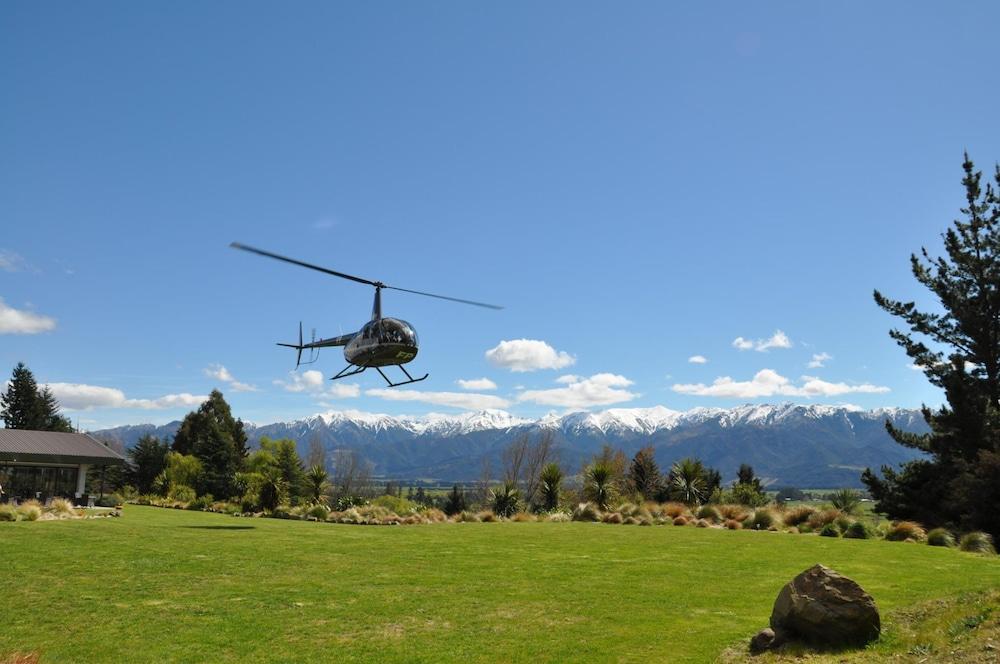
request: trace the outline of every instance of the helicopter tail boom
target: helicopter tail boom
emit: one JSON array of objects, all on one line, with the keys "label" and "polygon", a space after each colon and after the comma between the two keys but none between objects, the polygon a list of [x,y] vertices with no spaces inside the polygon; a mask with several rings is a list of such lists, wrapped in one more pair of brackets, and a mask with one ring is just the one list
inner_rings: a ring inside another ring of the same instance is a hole
[{"label": "helicopter tail boom", "polygon": [[[296,370],[302,364],[310,364],[314,362],[318,359],[318,353],[319,349],[327,347],[345,346],[355,337],[357,333],[353,333],[325,339],[315,339],[315,331],[313,334],[313,339],[308,343],[303,343],[302,326],[300,321],[298,344],[278,343],[276,345],[292,348],[297,350]],[[315,353],[311,353],[309,361],[301,362],[302,350],[316,351]]]}]

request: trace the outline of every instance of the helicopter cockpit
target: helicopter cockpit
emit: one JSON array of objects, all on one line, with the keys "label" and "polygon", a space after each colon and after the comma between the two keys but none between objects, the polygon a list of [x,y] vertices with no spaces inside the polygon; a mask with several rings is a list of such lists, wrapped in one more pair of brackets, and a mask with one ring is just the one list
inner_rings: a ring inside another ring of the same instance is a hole
[{"label": "helicopter cockpit", "polygon": [[418,338],[415,329],[407,322],[400,319],[388,318],[383,318],[376,321],[372,321],[365,325],[362,331],[362,338],[369,343],[388,344],[395,344],[418,347]]}]

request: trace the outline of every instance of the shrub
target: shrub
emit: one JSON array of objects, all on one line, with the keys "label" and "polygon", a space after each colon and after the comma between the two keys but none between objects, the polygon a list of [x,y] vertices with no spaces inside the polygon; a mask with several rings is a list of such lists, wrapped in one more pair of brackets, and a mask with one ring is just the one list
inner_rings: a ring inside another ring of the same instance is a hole
[{"label": "shrub", "polygon": [[213,503],[211,494],[206,496],[198,497],[191,501],[187,502],[186,509],[191,510],[206,510]]},{"label": "shrub", "polygon": [[618,507],[616,511],[620,513],[624,517],[632,516],[636,515],[637,511],[639,510],[639,506],[633,503],[625,502]]},{"label": "shrub", "polygon": [[688,506],[679,502],[670,502],[663,505],[662,513],[672,519],[675,519],[684,515],[688,512]]},{"label": "shrub", "polygon": [[843,536],[846,538],[855,539],[870,539],[873,535],[872,531],[863,521],[855,521],[848,526],[843,532]]},{"label": "shrub", "polygon": [[856,521],[845,514],[840,514],[833,522],[837,527],[841,533],[843,533]]},{"label": "shrub", "polygon": [[700,528],[707,528],[712,525],[710,521],[704,518],[699,518],[695,525]]},{"label": "shrub", "polygon": [[17,508],[17,510],[23,520],[34,521],[42,515],[42,507],[37,500],[29,500],[20,504]]},{"label": "shrub", "polygon": [[317,504],[309,508],[306,513],[308,516],[325,521],[330,511],[325,505]]},{"label": "shrub", "polygon": [[756,510],[753,514],[747,525],[750,528],[756,530],[767,530],[780,524],[780,520],[773,510],[761,508]]},{"label": "shrub", "polygon": [[885,539],[891,541],[903,541],[910,539],[917,541],[922,541],[926,538],[926,534],[923,528],[917,523],[910,521],[899,521],[892,524],[885,534]]},{"label": "shrub", "polygon": [[802,523],[796,528],[800,534],[808,534],[814,532],[814,529],[807,523]]},{"label": "shrub", "polygon": [[726,496],[730,502],[735,503],[749,507],[760,507],[766,505],[769,501],[767,494],[762,491],[758,485],[746,483],[738,483],[733,486]]},{"label": "shrub", "polygon": [[412,513],[416,511],[418,506],[417,504],[405,498],[391,495],[382,495],[371,501],[373,505],[383,507],[389,511],[399,515],[404,515]]},{"label": "shrub", "polygon": [[184,503],[189,503],[195,500],[197,496],[195,490],[189,486],[183,485],[174,485],[168,494],[168,497],[176,501]]},{"label": "shrub", "polygon": [[950,547],[955,546],[955,538],[946,528],[935,528],[927,533],[927,542],[929,546]]},{"label": "shrub", "polygon": [[14,522],[18,520],[18,514],[17,510],[13,505],[7,504],[0,504],[0,522]]},{"label": "shrub", "polygon": [[724,524],[725,528],[732,530],[738,530],[744,528],[741,522],[737,520],[733,519],[727,519]]},{"label": "shrub", "polygon": [[456,521],[461,522],[480,522],[480,518],[474,513],[468,511],[464,511],[457,515]]},{"label": "shrub", "polygon": [[513,522],[534,522],[536,519],[532,514],[524,512],[519,512],[514,514],[512,518]]},{"label": "shrub", "polygon": [[486,510],[487,511],[482,511],[477,514],[478,520],[481,522],[496,522],[499,520],[496,514],[492,511]]},{"label": "shrub", "polygon": [[827,497],[834,508],[838,509],[847,514],[852,514],[856,512],[860,506],[861,495],[857,490],[845,488],[837,490]]},{"label": "shrub", "polygon": [[572,520],[571,515],[564,512],[554,512],[545,517],[545,520],[549,522],[568,522]]},{"label": "shrub", "polygon": [[793,526],[797,526],[809,520],[816,510],[812,506],[804,505],[787,510],[784,514],[783,518],[786,525]]},{"label": "shrub", "polygon": [[630,516],[625,518],[622,522],[625,525],[638,525],[640,522],[640,520],[633,516]]},{"label": "shrub", "polygon": [[582,521],[595,522],[601,520],[601,512],[594,503],[588,502],[579,504],[572,514],[572,521]]},{"label": "shrub", "polygon": [[840,537],[840,531],[835,524],[831,522],[824,525],[820,531],[820,536],[827,537]]},{"label": "shrub", "polygon": [[424,519],[430,522],[437,523],[447,521],[447,515],[441,510],[434,508],[426,508],[419,512],[419,513]]},{"label": "shrub", "polygon": [[721,517],[719,510],[711,505],[704,505],[697,510],[697,515],[700,520],[707,520],[715,523],[719,521]]},{"label": "shrub", "polygon": [[623,523],[623,518],[621,514],[617,512],[609,512],[604,514],[601,520],[605,523],[615,524],[619,524]]},{"label": "shrub", "polygon": [[962,536],[959,545],[960,550],[968,552],[984,554],[996,554],[992,538],[988,533],[976,531],[968,533]]},{"label": "shrub", "polygon": [[676,516],[672,522],[674,526],[686,526],[688,523],[688,519],[684,516]]}]

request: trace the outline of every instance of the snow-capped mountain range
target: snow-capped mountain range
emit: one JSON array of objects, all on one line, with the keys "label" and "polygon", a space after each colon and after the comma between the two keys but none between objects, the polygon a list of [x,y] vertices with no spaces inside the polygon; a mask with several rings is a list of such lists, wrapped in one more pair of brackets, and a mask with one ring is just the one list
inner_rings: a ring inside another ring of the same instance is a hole
[{"label": "snow-capped mountain range", "polygon": [[[885,431],[885,420],[907,430],[922,432],[928,430],[919,411],[895,408],[870,410],[839,406],[781,404],[766,404],[721,408],[698,408],[681,412],[660,406],[548,415],[537,420],[524,419],[497,409],[457,415],[394,416],[353,411],[332,411],[296,421],[246,426],[252,445],[262,437],[295,439],[302,454],[315,439],[328,451],[348,448],[358,451],[373,464],[375,475],[405,479],[472,480],[479,476],[485,458],[498,474],[502,451],[517,435],[537,436],[550,431],[562,463],[570,473],[576,472],[606,443],[623,449],[629,456],[645,445],[654,445],[657,459],[663,467],[682,457],[694,456],[719,469],[727,479],[733,477],[740,463],[751,463],[759,474],[777,484],[805,487],[857,486],[860,473],[867,466],[895,465],[917,457],[914,451],[895,444]],[[129,447],[145,433],[171,440],[180,422],[160,426],[140,425],[97,431],[94,435]]]}]

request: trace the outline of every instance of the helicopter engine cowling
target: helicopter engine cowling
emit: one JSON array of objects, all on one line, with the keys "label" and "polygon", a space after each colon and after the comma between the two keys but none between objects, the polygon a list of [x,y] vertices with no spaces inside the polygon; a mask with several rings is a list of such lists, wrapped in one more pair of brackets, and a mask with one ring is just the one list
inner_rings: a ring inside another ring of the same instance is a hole
[{"label": "helicopter engine cowling", "polygon": [[413,360],[417,356],[419,343],[417,333],[411,324],[400,319],[392,318],[380,318],[368,322],[344,349],[344,356],[349,363],[359,366],[375,367],[404,364]]}]

